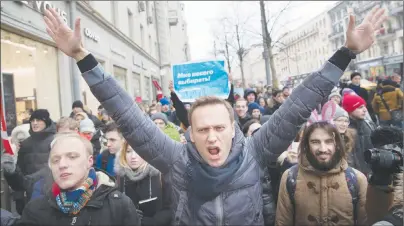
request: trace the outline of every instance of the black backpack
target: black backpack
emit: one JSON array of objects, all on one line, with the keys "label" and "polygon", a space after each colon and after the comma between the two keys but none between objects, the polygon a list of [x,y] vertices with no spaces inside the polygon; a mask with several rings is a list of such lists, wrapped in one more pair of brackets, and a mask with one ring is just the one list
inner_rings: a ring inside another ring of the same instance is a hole
[{"label": "black backpack", "polygon": [[[354,168],[348,167],[344,172],[349,191],[352,197],[353,213],[354,221],[354,225],[358,225],[357,222],[357,206],[359,199],[359,189],[357,177],[353,169]],[[293,206],[293,210],[295,210],[295,201],[294,197],[296,189],[297,178],[299,166],[296,164],[289,169],[287,177],[286,185],[288,194],[290,199]],[[294,219],[294,223],[296,226],[296,223]]]}]

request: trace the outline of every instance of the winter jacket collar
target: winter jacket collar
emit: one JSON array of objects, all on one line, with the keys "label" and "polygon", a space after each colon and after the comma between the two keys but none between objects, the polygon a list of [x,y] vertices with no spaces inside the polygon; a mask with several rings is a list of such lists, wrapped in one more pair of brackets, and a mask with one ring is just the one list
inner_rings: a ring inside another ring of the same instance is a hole
[{"label": "winter jacket collar", "polygon": [[52,123],[48,128],[47,126],[44,130],[37,132],[32,131],[32,128],[30,128],[29,132],[31,137],[36,140],[42,140],[49,136],[56,134],[56,125],[53,121]]},{"label": "winter jacket collar", "polygon": [[397,88],[395,86],[391,85],[386,85],[382,86],[382,94],[390,92],[394,92]]},{"label": "winter jacket collar", "polygon": [[[117,190],[117,186],[115,183],[115,179],[112,177],[96,169],[97,172],[96,172],[98,183],[97,187],[92,196],[86,205],[87,206],[89,206],[97,208],[102,208],[105,198],[106,200],[107,195],[116,190]],[[49,203],[51,207],[56,208],[59,212],[59,208],[57,205],[55,198],[52,197],[52,194],[48,194],[48,203]]]}]

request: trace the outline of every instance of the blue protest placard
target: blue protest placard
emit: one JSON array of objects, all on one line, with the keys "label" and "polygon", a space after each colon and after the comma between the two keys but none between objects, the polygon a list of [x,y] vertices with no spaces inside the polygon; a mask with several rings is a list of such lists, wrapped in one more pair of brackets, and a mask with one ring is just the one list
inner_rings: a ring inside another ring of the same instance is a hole
[{"label": "blue protest placard", "polygon": [[215,96],[220,98],[227,99],[230,91],[228,76],[224,66],[225,62],[222,60],[210,60],[212,61],[194,62],[189,62],[181,64],[177,64],[172,66],[174,90],[182,102],[193,102],[200,97],[205,96]]}]

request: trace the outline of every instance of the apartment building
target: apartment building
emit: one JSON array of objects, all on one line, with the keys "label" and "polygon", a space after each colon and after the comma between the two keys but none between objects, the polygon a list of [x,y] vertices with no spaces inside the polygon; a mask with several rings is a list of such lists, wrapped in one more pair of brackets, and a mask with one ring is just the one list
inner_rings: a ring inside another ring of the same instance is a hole
[{"label": "apartment building", "polygon": [[344,45],[345,41],[345,32],[348,25],[348,9],[352,9],[356,16],[356,24],[360,24],[363,20],[366,14],[377,4],[381,4],[386,10],[389,16],[387,21],[383,24],[383,28],[376,38],[375,44],[366,51],[357,56],[357,59],[352,61],[343,75],[343,79],[349,79],[349,75],[354,71],[361,72],[365,79],[372,80],[379,76],[389,76],[395,73],[402,75],[403,69],[403,5],[402,1],[369,2],[370,1],[340,1],[326,11],[297,29],[287,34],[284,38],[284,46],[276,53],[275,62],[278,74],[283,85],[296,85],[300,83],[307,74],[317,69],[340,47]]},{"label": "apartment building", "polygon": [[298,28],[281,36],[284,36],[279,43],[275,57],[275,65],[278,77],[282,85],[294,86],[300,84],[307,74],[319,68],[327,60],[331,53],[328,37],[330,25],[330,22],[325,11]]},{"label": "apartment building", "polygon": [[[169,18],[169,9],[167,1],[38,1],[1,1],[1,85],[8,116],[10,128],[21,122],[27,109],[47,108],[50,112],[52,119],[57,120],[60,116],[71,114],[71,105],[74,100],[80,99],[95,112],[99,103],[94,97],[82,78],[75,63],[56,48],[52,39],[47,35],[43,18],[44,10],[50,7],[55,9],[69,26],[73,25],[75,17],[80,17],[83,40],[85,47],[91,51],[107,72],[112,74],[134,99],[141,98],[143,102],[149,103],[156,97],[156,88],[153,84],[159,84],[168,93],[167,86],[171,76],[170,70],[163,74],[165,68],[170,68],[172,58],[171,53],[175,53],[176,59],[189,59],[189,47],[185,29],[175,30],[175,35],[182,37],[181,42],[187,44],[187,52],[182,48],[178,51],[178,45],[184,47],[184,44],[177,44],[176,39],[171,38]],[[177,14],[181,25],[186,24],[182,14]]]},{"label": "apartment building", "polygon": [[354,63],[354,70],[361,72],[364,77],[369,80],[374,80],[378,77],[390,76],[394,73],[402,75],[403,69],[403,1],[397,1],[371,2],[365,1],[353,2],[352,6],[357,17],[357,22],[362,21],[366,14],[377,4],[378,4],[385,8],[389,16],[382,29],[376,37],[375,44],[369,49],[358,56]]}]

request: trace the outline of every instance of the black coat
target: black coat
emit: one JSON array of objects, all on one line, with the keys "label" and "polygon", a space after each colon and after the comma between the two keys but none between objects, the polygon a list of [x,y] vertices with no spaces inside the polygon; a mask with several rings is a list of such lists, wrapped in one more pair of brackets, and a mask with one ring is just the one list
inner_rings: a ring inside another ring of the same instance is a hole
[{"label": "black coat", "polygon": [[[168,187],[159,174],[155,176],[147,176],[139,181],[133,181],[129,180],[127,176],[122,176],[118,177],[120,191],[127,195],[133,202],[137,208],[143,212],[142,225],[168,225],[171,223],[170,202]],[[156,200],[139,204],[140,201],[156,197],[158,198]]]},{"label": "black coat", "polygon": [[140,221],[134,205],[130,199],[117,190],[117,187],[111,187],[104,184],[97,188],[88,202],[76,216],[70,216],[60,211],[52,194],[33,200],[27,204],[20,219],[17,223],[17,226],[28,225],[96,225],[140,225]]},{"label": "black coat", "polygon": [[366,120],[355,120],[351,119],[349,127],[356,130],[355,144],[354,148],[350,154],[349,152],[348,158],[348,162],[352,163],[351,167],[352,167],[360,171],[366,175],[370,173],[370,169],[368,165],[365,161],[364,154],[365,151],[373,147],[371,140],[371,134],[375,128],[375,126],[373,123]]}]

